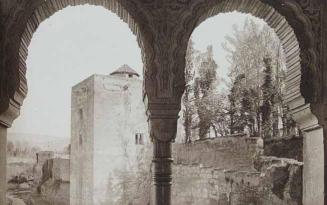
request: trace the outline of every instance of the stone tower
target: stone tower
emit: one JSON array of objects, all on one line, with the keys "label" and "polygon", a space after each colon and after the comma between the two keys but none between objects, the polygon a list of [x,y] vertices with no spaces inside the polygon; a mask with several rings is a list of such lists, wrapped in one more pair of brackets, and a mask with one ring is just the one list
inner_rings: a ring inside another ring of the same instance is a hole
[{"label": "stone tower", "polygon": [[71,129],[71,195],[70,197],[71,205],[88,205],[109,204],[106,195],[112,190],[108,190],[108,178],[114,178],[114,171],[127,170],[132,171],[136,160],[137,147],[144,143],[147,138],[147,124],[144,105],[142,99],[142,81],[137,73],[127,65],[124,65],[109,75],[93,75],[78,84],[72,88]]}]

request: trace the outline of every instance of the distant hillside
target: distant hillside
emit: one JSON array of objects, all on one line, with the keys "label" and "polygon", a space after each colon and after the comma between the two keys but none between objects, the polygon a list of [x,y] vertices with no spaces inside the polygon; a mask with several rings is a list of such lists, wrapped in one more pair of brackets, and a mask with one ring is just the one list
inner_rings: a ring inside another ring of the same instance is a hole
[{"label": "distant hillside", "polygon": [[22,133],[8,133],[8,141],[15,142],[19,141],[22,145],[23,144],[33,147],[36,146],[40,148],[42,150],[57,151],[61,151],[70,144],[70,138],[68,137],[56,136],[44,135],[40,134]]}]

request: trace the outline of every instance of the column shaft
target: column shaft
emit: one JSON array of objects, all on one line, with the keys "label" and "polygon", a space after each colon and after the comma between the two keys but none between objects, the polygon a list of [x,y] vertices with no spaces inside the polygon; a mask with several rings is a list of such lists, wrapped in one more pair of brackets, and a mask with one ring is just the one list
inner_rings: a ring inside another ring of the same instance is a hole
[{"label": "column shaft", "polygon": [[163,142],[155,141],[153,145],[153,154],[154,172],[153,179],[154,177],[155,193],[155,205],[170,205],[171,203],[171,194],[172,172],[172,152],[171,148],[172,146],[171,142]]},{"label": "column shaft", "polygon": [[7,143],[7,128],[0,125],[0,203],[1,205],[5,205],[6,203],[6,192],[7,182],[6,178],[7,168],[6,151]]},{"label": "column shaft", "polygon": [[327,204],[327,127],[325,124],[323,127],[323,135],[324,151],[324,204]]}]

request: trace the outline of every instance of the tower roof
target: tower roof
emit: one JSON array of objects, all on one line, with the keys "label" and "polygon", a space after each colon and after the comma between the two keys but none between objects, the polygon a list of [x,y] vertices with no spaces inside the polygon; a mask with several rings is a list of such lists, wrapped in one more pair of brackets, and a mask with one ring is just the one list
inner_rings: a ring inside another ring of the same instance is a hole
[{"label": "tower roof", "polygon": [[125,64],[123,65],[109,75],[113,75],[120,74],[137,75],[135,76],[139,77],[139,74],[133,69],[129,66]]}]

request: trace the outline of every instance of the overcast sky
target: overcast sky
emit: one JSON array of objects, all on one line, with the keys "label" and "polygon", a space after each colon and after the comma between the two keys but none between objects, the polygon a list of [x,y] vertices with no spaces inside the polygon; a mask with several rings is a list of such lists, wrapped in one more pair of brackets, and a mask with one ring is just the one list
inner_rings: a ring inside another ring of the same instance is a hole
[{"label": "overcast sky", "polygon": [[[27,61],[27,76],[29,91],[21,111],[21,115],[15,122],[9,132],[22,133],[31,133],[70,138],[70,103],[71,87],[92,74],[109,74],[123,64],[128,64],[142,75],[142,67],[141,52],[134,36],[126,24],[115,15],[102,7],[88,6],[77,6],[67,8],[55,14],[41,24],[35,33],[29,48],[29,53]],[[236,13],[229,13],[216,16],[207,20],[196,29],[192,36],[196,49],[205,51],[207,46],[212,44],[214,49],[214,56],[219,68],[218,72],[222,75],[227,75],[229,63],[224,59],[226,54],[221,46],[225,36],[231,33],[233,24],[243,25],[247,15]]]}]

